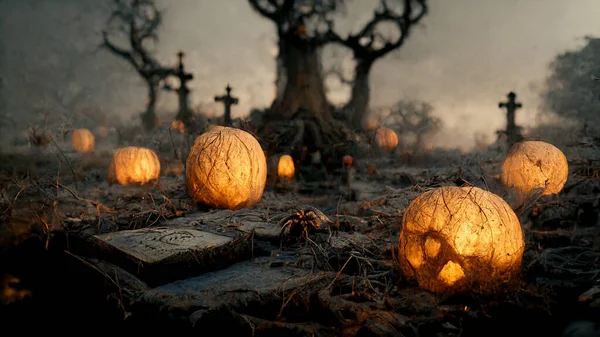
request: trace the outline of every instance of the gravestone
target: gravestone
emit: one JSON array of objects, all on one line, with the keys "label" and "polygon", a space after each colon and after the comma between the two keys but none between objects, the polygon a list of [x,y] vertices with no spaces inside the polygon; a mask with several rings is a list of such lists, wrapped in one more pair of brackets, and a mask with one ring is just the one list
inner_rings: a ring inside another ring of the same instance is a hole
[{"label": "gravestone", "polygon": [[239,101],[238,98],[231,96],[231,92],[232,88],[228,84],[226,88],[226,95],[220,96],[215,96],[214,100],[216,101],[214,102],[223,102],[223,103],[225,107],[224,118],[224,122],[225,126],[231,126],[232,124],[231,111],[231,106],[233,105],[237,105]]},{"label": "gravestone", "polygon": [[515,121],[516,117],[516,109],[522,108],[522,104],[516,101],[516,95],[514,92],[510,92],[507,96],[508,99],[507,102],[500,102],[498,106],[501,108],[506,108],[507,112],[507,125],[505,130],[507,137],[507,151],[510,151],[510,148],[517,142],[523,139],[523,138],[520,132],[520,128],[517,126]]},{"label": "gravestone", "polygon": [[140,278],[151,286],[155,286],[178,279],[197,275],[207,271],[226,267],[241,260],[251,257],[251,250],[249,236],[236,235],[223,235],[188,227],[157,227],[95,235],[94,237],[103,252],[102,256],[109,256],[108,260]]}]

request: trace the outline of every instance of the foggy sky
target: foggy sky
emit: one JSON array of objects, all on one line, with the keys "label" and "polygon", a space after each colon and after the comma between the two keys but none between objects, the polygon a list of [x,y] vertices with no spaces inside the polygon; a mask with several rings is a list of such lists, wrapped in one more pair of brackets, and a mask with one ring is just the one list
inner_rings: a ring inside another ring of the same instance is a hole
[{"label": "foggy sky", "polygon": [[[376,62],[371,75],[372,107],[390,105],[401,99],[421,99],[431,102],[447,128],[438,140],[440,146],[470,147],[475,132],[492,133],[505,125],[505,115],[496,105],[509,91],[514,90],[525,107],[517,112],[517,123],[527,125],[534,123],[539,104],[538,92],[547,73],[548,64],[556,54],[583,44],[582,36],[600,34],[600,21],[595,16],[600,10],[600,0],[431,0],[430,13],[401,49]],[[1,0],[0,5],[0,73],[4,84],[0,106],[21,122],[33,117],[32,97],[47,96],[44,92],[60,88],[64,106],[78,93],[92,92],[77,109],[89,106],[120,116],[127,121],[143,110],[147,90],[133,70],[121,59],[97,48],[101,40],[99,33],[109,13],[108,0]],[[253,107],[267,107],[273,98],[275,31],[273,24],[255,13],[245,0],[157,0],[159,7],[165,11],[156,54],[161,61],[175,63],[177,50],[186,51],[186,65],[196,78],[191,83],[193,105],[204,103],[205,108],[220,114],[223,108],[212,102],[214,95],[223,93],[228,82],[241,103],[233,108],[233,117],[244,115]],[[356,30],[371,16],[374,0],[353,0],[350,4],[348,16],[339,22],[340,33],[353,26]],[[172,115],[176,108],[176,95],[163,93],[159,107]],[[330,96],[337,104],[343,100],[348,90],[333,89]]]}]

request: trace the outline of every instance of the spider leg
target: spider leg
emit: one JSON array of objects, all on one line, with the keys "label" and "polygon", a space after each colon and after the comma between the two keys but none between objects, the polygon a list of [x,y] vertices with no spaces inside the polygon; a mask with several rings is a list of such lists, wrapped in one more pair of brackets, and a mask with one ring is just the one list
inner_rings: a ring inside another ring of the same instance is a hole
[{"label": "spider leg", "polygon": [[279,236],[284,235],[284,231],[286,235],[290,233],[292,221],[291,220],[287,220],[281,227],[280,234],[281,235]]}]

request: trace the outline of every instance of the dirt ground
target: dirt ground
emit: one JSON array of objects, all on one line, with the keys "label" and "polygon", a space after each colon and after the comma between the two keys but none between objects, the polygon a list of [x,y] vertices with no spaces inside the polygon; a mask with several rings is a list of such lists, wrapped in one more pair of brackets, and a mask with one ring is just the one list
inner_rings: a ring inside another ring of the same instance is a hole
[{"label": "dirt ground", "polygon": [[[598,146],[586,144],[564,148],[570,164],[569,180],[558,198],[543,198],[519,213],[526,240],[522,277],[518,285],[489,296],[478,292],[449,296],[434,295],[405,280],[396,262],[397,244],[403,212],[413,199],[431,188],[468,183],[500,193],[498,180],[503,154],[497,151],[482,151],[465,154],[439,150],[420,156],[370,154],[356,159],[350,190],[341,183],[344,172],[327,173],[316,167],[298,168],[295,182],[268,187],[259,205],[237,211],[202,209],[187,196],[180,157],[167,146],[152,144],[161,158],[163,170],[159,183],[142,186],[109,186],[105,179],[113,148],[100,140],[95,154],[73,153],[68,142],[51,142],[44,147],[24,146],[7,149],[1,153],[1,238],[3,275],[2,316],[24,331],[42,323],[47,331],[67,332],[77,326],[97,326],[97,330],[130,329],[137,332],[162,326],[189,332],[211,328],[240,335],[273,336],[499,336],[512,335],[561,336],[570,323],[571,336],[599,336],[581,332],[600,323],[600,170]],[[182,231],[199,230],[216,235],[227,243],[223,249],[207,244],[202,254],[194,256],[197,265],[183,258],[146,264],[142,269],[115,249],[117,232],[172,228]],[[279,235],[281,220],[301,210],[319,209],[330,221],[327,232],[313,234],[304,242],[281,242]],[[114,243],[97,243],[112,238]]]}]

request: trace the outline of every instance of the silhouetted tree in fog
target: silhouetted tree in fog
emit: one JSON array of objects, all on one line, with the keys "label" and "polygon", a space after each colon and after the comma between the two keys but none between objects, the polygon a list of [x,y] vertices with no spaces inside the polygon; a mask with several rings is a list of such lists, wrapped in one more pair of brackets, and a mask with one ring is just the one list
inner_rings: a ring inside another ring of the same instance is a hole
[{"label": "silhouetted tree in fog", "polygon": [[[413,26],[419,23],[427,13],[428,9],[427,0],[381,0],[379,9],[375,10],[373,17],[359,32],[343,38],[331,31],[332,40],[351,49],[356,62],[350,100],[344,110],[345,116],[351,127],[358,130],[363,128],[363,123],[367,114],[370,97],[369,75],[375,61],[383,57],[389,53],[402,47],[409,35]],[[384,23],[392,23],[398,31],[398,36],[394,39],[387,38],[381,33],[377,31],[377,26]],[[401,3],[403,7],[399,10],[395,9],[394,3]]]},{"label": "silhouetted tree in fog", "polygon": [[[278,117],[288,118],[302,107],[312,112],[324,134],[333,133],[332,128],[328,122],[331,118],[331,109],[325,96],[324,75],[321,66],[318,50],[327,44],[336,42],[351,49],[356,60],[355,77],[352,83],[352,96],[344,111],[349,125],[354,129],[360,129],[367,111],[370,96],[369,83],[369,73],[376,60],[401,47],[409,36],[412,27],[421,21],[428,11],[427,0],[381,0],[379,4],[380,8],[375,11],[372,19],[356,33],[343,38],[334,29],[333,16],[343,9],[344,1],[326,0],[249,0],[250,5],[259,13],[274,22],[278,32],[279,42],[278,69],[278,94],[271,108],[271,114]],[[377,29],[384,23],[392,24],[398,32],[398,36],[393,39],[385,38]],[[281,77],[285,77],[285,89],[281,90],[283,86]]]},{"label": "silhouetted tree in fog", "polygon": [[151,54],[147,48],[147,44],[153,40],[157,40],[156,30],[161,25],[161,15],[152,0],[113,0],[115,8],[109,20],[109,26],[116,25],[116,33],[120,35],[129,47],[125,48],[115,43],[110,37],[111,35],[108,30],[103,30],[103,46],[112,53],[126,60],[133,67],[146,83],[148,88],[148,100],[145,112],[142,115],[142,123],[148,129],[152,129],[157,125],[156,108],[159,87],[165,78],[176,73],[176,69],[162,66]]},{"label": "silhouetted tree in fog", "polygon": [[600,75],[600,38],[586,37],[587,44],[579,50],[570,51],[557,55],[550,66],[550,74],[546,82],[546,86],[542,93],[544,111],[554,112],[559,116],[577,122],[590,129],[600,130],[600,86],[600,82],[594,81],[592,77]]},{"label": "silhouetted tree in fog", "polygon": [[422,150],[425,146],[424,141],[425,137],[431,136],[440,131],[442,124],[441,119],[433,115],[433,106],[426,102],[411,100],[403,100],[396,103],[392,109],[390,109],[388,113],[381,116],[385,121],[385,125],[397,130],[400,135],[412,134],[414,136],[413,151]]}]

